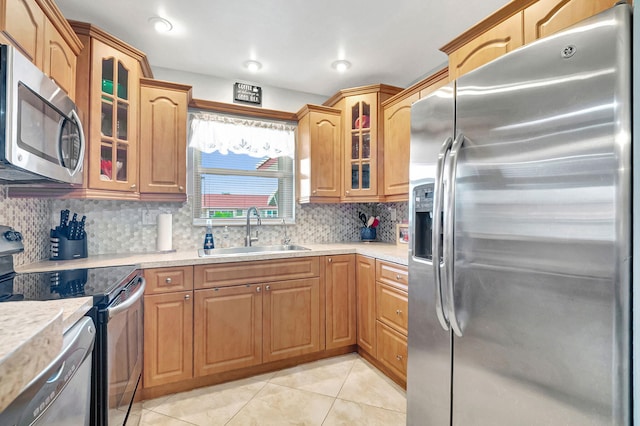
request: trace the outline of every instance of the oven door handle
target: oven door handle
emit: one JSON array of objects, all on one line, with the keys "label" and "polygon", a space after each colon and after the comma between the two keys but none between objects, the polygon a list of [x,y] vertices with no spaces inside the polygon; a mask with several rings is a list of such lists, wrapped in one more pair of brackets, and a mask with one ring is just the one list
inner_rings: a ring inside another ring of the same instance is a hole
[{"label": "oven door handle", "polygon": [[108,308],[108,318],[111,319],[129,308],[141,298],[144,292],[146,286],[146,282],[144,277],[139,277],[140,286],[133,294],[122,303],[112,308]]}]

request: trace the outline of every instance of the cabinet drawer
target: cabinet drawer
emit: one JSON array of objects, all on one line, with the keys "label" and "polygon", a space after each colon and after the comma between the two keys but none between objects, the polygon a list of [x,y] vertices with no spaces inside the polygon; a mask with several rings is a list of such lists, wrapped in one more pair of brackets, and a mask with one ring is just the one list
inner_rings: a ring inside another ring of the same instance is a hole
[{"label": "cabinet drawer", "polygon": [[193,289],[193,266],[187,266],[185,267],[155,268],[151,269],[145,269],[144,274],[145,280],[147,281],[145,294],[153,294],[191,290]]},{"label": "cabinet drawer", "polygon": [[395,287],[378,282],[376,285],[376,305],[377,319],[401,333],[407,336],[408,318],[408,297],[406,292],[399,290]]},{"label": "cabinet drawer", "polygon": [[304,258],[269,260],[261,261],[196,265],[194,269],[195,289],[235,285],[318,277],[319,275],[319,262],[318,257],[304,257]]},{"label": "cabinet drawer", "polygon": [[379,321],[377,321],[376,330],[377,328],[377,344],[378,342],[377,354],[378,360],[385,366],[399,377],[406,381],[407,365],[407,338]]},{"label": "cabinet drawer", "polygon": [[407,291],[408,279],[408,270],[406,266],[390,262],[380,260],[376,260],[376,280],[386,284],[394,286],[406,291]]}]

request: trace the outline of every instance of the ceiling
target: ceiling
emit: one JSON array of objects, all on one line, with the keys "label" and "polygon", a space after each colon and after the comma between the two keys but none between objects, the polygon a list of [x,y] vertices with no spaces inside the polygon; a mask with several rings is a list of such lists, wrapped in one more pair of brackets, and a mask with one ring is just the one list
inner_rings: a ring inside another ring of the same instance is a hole
[{"label": "ceiling", "polygon": [[[190,72],[320,95],[329,96],[343,88],[379,83],[407,87],[446,63],[448,57],[437,49],[476,23],[506,4],[508,0],[341,0],[306,1],[302,0],[135,0],[55,0],[66,18],[92,23],[147,54],[151,66]],[[172,21],[173,31],[163,34],[158,34],[147,20],[154,15]],[[347,59],[353,65],[341,74],[331,68],[331,63],[339,59]],[[254,73],[244,69],[243,63],[251,59],[262,62],[262,69]]]}]

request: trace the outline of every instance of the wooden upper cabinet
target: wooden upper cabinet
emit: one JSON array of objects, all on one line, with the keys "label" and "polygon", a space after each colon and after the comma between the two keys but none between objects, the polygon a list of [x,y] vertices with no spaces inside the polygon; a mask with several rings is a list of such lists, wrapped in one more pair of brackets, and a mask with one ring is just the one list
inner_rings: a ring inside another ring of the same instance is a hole
[{"label": "wooden upper cabinet", "polygon": [[140,79],[140,187],[141,199],[158,201],[162,200],[173,201],[186,201],[186,151],[187,129],[187,110],[192,87],[149,79]]},{"label": "wooden upper cabinet", "polygon": [[53,24],[47,21],[45,24],[44,63],[43,65],[45,73],[59,85],[62,89],[66,91],[70,98],[75,99],[77,53],[73,51],[64,39],[60,32],[57,31]]},{"label": "wooden upper cabinet", "polygon": [[333,108],[313,105],[306,105],[297,113],[298,119],[298,136],[297,140],[298,148],[297,168],[298,184],[298,199],[300,203],[317,202],[339,202],[341,190],[341,111]]},{"label": "wooden upper cabinet", "polygon": [[355,270],[355,254],[325,256],[326,321],[326,349],[332,349],[356,344],[356,293]]},{"label": "wooden upper cabinet", "polygon": [[418,92],[393,104],[386,106],[383,111],[384,129],[384,194],[389,201],[391,196],[395,196],[393,201],[408,201],[409,181],[410,143],[410,129],[411,105],[420,98]]},{"label": "wooden upper cabinet", "polygon": [[522,12],[519,12],[481,34],[477,37],[470,40],[461,46],[450,52],[445,52],[449,54],[449,78],[453,80],[523,45]]},{"label": "wooden upper cabinet", "polygon": [[3,41],[13,45],[47,75],[51,78],[68,94],[71,99],[75,99],[76,60],[82,48],[82,44],[77,36],[52,0],[0,0],[0,37]]},{"label": "wooden upper cabinet", "polygon": [[526,44],[559,31],[572,25],[586,18],[594,15],[613,6],[614,1],[610,0],[541,0],[524,9],[524,42]]},{"label": "wooden upper cabinet", "polygon": [[2,21],[2,30],[5,35],[12,43],[16,47],[37,66],[42,69],[43,67],[44,51],[45,15],[35,0],[2,0],[2,9],[4,13]]}]

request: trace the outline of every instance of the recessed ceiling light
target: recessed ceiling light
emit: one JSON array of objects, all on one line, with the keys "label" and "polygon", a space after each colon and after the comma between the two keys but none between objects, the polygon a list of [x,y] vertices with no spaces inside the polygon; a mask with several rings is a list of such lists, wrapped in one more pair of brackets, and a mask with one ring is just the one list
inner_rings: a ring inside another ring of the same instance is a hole
[{"label": "recessed ceiling light", "polygon": [[351,67],[351,63],[349,61],[345,60],[338,60],[336,61],[335,61],[331,64],[332,68],[333,68],[339,72],[344,72]]},{"label": "recessed ceiling light", "polygon": [[249,60],[244,62],[244,67],[250,71],[252,72],[256,72],[262,68],[262,64],[260,62],[253,60]]},{"label": "recessed ceiling light", "polygon": [[155,16],[148,18],[148,22],[152,24],[157,32],[164,33],[168,32],[172,30],[173,26],[169,20],[156,16]]}]

